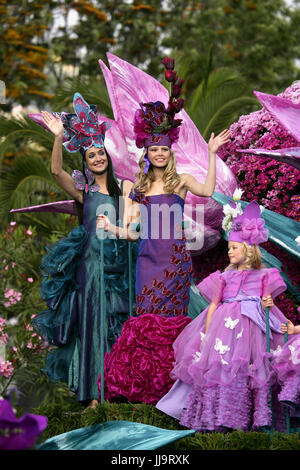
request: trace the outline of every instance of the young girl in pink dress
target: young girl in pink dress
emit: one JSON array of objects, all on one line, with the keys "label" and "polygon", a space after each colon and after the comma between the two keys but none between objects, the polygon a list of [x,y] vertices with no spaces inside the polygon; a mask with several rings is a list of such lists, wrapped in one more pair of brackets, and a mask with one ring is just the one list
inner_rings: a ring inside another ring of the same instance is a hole
[{"label": "young girl in pink dress", "polygon": [[280,326],[287,321],[282,313],[274,304],[272,299],[287,289],[277,269],[262,267],[261,256],[258,244],[267,240],[268,230],[264,228],[264,221],[260,218],[260,206],[253,200],[243,211],[236,210],[228,240],[228,255],[231,263],[224,272],[217,271],[206,278],[198,286],[201,294],[212,303],[182,331],[173,344],[176,362],[170,376],[177,380],[171,389],[156,405],[158,409],[180,420],[181,424],[197,431],[220,431],[228,429],[257,429],[271,424],[270,395],[270,386],[276,378],[270,363],[273,354],[267,352],[266,337],[265,308],[270,306],[270,349],[275,351],[285,343]]}]

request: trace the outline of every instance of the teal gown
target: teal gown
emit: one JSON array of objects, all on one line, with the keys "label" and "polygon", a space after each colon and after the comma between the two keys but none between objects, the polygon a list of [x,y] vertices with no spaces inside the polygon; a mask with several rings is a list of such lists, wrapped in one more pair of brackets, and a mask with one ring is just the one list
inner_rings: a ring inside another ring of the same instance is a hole
[{"label": "teal gown", "polygon": [[77,394],[77,399],[83,402],[98,398],[97,380],[100,373],[100,332],[104,327],[104,352],[108,352],[120,333],[124,322],[129,316],[128,261],[128,245],[127,241],[105,237],[104,242],[104,274],[106,321],[103,326],[100,321],[100,242],[96,228],[96,216],[102,213],[107,214],[112,221],[117,220],[117,226],[119,217],[117,202],[112,196],[90,191],[84,195],[83,214],[83,224],[73,229],[67,237],[48,248],[48,254],[43,257],[41,269],[44,276],[41,289],[42,296],[46,302],[48,308],[37,315],[32,321],[32,325],[49,344],[55,346],[48,355],[43,370],[53,381],[66,382],[71,390]]}]

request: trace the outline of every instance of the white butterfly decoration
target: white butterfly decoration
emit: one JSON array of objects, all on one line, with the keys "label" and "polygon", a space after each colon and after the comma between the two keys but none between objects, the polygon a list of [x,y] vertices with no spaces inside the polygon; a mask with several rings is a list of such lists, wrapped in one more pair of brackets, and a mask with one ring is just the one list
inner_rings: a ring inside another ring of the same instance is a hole
[{"label": "white butterfly decoration", "polygon": [[291,352],[291,360],[293,363],[294,364],[299,364],[300,362],[300,347],[296,348],[296,346],[300,346],[300,338],[293,343],[293,345],[288,346]]},{"label": "white butterfly decoration", "polygon": [[241,332],[237,334],[237,339],[240,339],[241,338],[243,334],[244,328],[241,329],[243,330],[239,331]]},{"label": "white butterfly decoration", "polygon": [[225,327],[227,328],[231,328],[229,329],[233,330],[239,322],[239,319],[234,320],[233,321],[231,317],[227,317],[223,320],[225,320]]},{"label": "white butterfly decoration", "polygon": [[205,337],[205,333],[201,331],[200,332],[201,341],[203,341],[204,337]]},{"label": "white butterfly decoration", "polygon": [[201,358],[201,354],[198,350],[194,355],[193,357],[193,361],[195,362],[199,362]]},{"label": "white butterfly decoration", "polygon": [[221,354],[225,354],[226,352],[230,351],[230,347],[227,345],[223,345],[222,340],[218,338],[216,338],[216,340],[215,344],[214,349]]},{"label": "white butterfly decoration", "polygon": [[228,365],[228,362],[224,360],[222,356],[220,356],[222,364],[226,365],[227,363]]},{"label": "white butterfly decoration", "polygon": [[278,355],[281,351],[282,349],[280,345],[278,345],[276,349],[277,350],[274,350],[270,349],[270,352],[274,355]]}]

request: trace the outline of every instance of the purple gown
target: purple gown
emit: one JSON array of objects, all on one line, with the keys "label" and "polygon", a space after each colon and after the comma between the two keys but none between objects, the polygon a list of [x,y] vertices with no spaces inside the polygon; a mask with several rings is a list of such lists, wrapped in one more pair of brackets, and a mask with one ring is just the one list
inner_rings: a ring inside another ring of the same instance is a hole
[{"label": "purple gown", "polygon": [[141,219],[141,234],[136,269],[136,315],[125,322],[120,336],[109,354],[105,355],[105,398],[111,401],[125,399],[135,402],[156,403],[170,388],[174,382],[169,375],[173,366],[174,356],[172,345],[177,336],[191,320],[188,316],[189,292],[191,281],[191,257],[186,247],[186,241],[181,231],[183,217],[184,201],[181,197],[175,194],[166,194],[146,196],[136,192],[129,196],[140,205]]},{"label": "purple gown", "polygon": [[[198,286],[201,294],[209,301],[217,304],[206,335],[205,326],[208,308],[192,321],[177,338],[173,345],[176,363],[171,373],[172,379],[177,379],[173,387],[157,404],[158,409],[178,419],[182,425],[197,431],[221,431],[225,429],[238,429],[245,430],[254,429],[271,424],[271,413],[269,403],[270,386],[276,379],[271,363],[274,351],[284,344],[284,337],[281,332],[281,323],[287,321],[280,310],[275,306],[270,309],[270,353],[267,353],[265,315],[261,305],[261,296],[271,294],[273,299],[287,288],[276,268],[264,268],[259,270],[229,270],[222,273],[217,271],[202,281]],[[278,403],[278,426],[281,427],[282,411]]]}]

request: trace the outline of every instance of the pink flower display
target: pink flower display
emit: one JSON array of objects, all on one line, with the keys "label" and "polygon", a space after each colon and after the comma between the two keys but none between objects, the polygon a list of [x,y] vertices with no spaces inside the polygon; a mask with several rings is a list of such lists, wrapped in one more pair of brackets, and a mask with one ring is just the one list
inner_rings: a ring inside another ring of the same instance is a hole
[{"label": "pink flower display", "polygon": [[15,289],[8,289],[8,287],[5,291],[4,296],[7,300],[8,299],[4,304],[5,307],[9,307],[11,305],[15,304],[21,300],[22,294],[21,292],[15,291],[13,290]]},{"label": "pink flower display", "polygon": [[[299,170],[285,163],[239,152],[238,149],[260,148],[275,149],[300,146],[298,142],[263,108],[262,110],[241,116],[239,120],[230,126],[232,137],[230,142],[222,146],[218,154],[232,170],[238,180],[240,188],[244,190],[244,199],[249,201],[253,199],[273,211],[300,221],[300,198],[298,187],[300,176]],[[300,103],[300,80],[285,90],[280,96],[290,100],[294,103]]]},{"label": "pink flower display", "polygon": [[[266,109],[262,108],[261,110],[250,114],[241,116],[238,121],[230,125],[231,140],[220,148],[218,155],[230,168],[237,179],[238,185],[244,192],[242,199],[249,202],[255,200],[268,209],[298,221],[300,220],[300,200],[299,187],[300,171],[294,167],[280,161],[239,152],[238,149],[260,148],[275,149],[300,146],[298,142],[270,115]],[[193,257],[193,266],[196,272],[196,279],[201,280],[218,269],[222,270],[228,265],[227,250],[227,243],[222,239],[215,248],[198,257]],[[290,255],[281,248],[271,242],[265,242],[260,245],[282,262],[281,268],[289,277],[293,285],[300,285],[299,263]],[[300,324],[300,313],[296,302],[289,293],[285,292],[275,299],[275,303],[293,323]],[[300,103],[300,81],[293,84],[279,95],[295,103]]]}]

